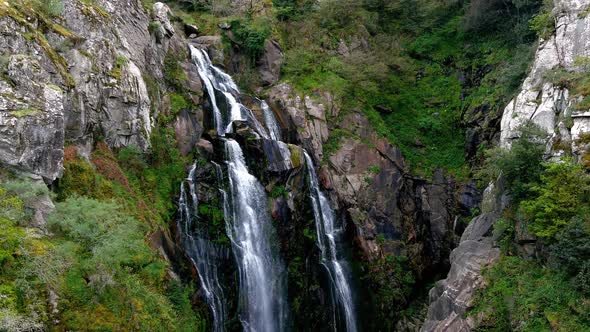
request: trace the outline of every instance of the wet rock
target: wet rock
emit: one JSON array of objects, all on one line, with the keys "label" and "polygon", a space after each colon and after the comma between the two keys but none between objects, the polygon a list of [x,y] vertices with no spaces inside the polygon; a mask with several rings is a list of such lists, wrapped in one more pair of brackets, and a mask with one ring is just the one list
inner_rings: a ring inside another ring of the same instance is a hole
[{"label": "wet rock", "polygon": [[304,147],[313,158],[316,165],[322,160],[323,154],[323,145],[328,139],[329,134],[326,119],[326,106],[321,102],[314,99],[309,96],[300,96],[295,93],[290,85],[283,83],[273,87],[269,93],[269,103],[271,107],[278,111],[279,119],[287,119],[288,125],[292,130]]},{"label": "wet rock", "polygon": [[262,145],[266,161],[267,161],[267,170],[274,172],[281,172],[286,171],[293,168],[293,164],[291,160],[291,154],[290,149],[288,145],[280,141],[271,140],[267,139],[262,139]]},{"label": "wet rock", "polygon": [[204,139],[200,139],[197,143],[196,146],[198,150],[199,150],[201,154],[210,155],[212,155],[214,151],[212,143],[209,141]]},{"label": "wet rock", "polygon": [[199,48],[205,49],[207,50],[212,62],[216,65],[223,65],[225,57],[223,51],[222,38],[218,34],[214,36],[200,36],[196,38],[191,40],[192,44]]}]

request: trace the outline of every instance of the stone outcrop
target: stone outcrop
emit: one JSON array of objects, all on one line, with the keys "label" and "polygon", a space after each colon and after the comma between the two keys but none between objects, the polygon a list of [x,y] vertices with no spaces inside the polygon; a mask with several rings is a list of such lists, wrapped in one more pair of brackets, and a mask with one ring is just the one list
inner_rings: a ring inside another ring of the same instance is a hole
[{"label": "stone outcrop", "polygon": [[[332,200],[353,233],[354,243],[361,257],[370,261],[386,253],[401,254],[410,257],[420,279],[428,272],[444,269],[449,265],[448,257],[456,242],[455,225],[457,217],[469,215],[471,208],[476,207],[480,199],[475,186],[468,184],[459,185],[439,172],[429,181],[411,176],[400,151],[386,139],[376,135],[364,114],[356,112],[340,115],[338,108],[329,95],[303,96],[296,93],[288,84],[282,83],[271,88],[269,95],[269,104],[275,111],[284,131],[293,142],[300,142],[315,160],[316,165],[322,165],[318,173],[324,189],[328,191]],[[338,148],[326,157],[323,147],[333,129],[348,133],[338,141]],[[326,120],[339,117],[337,121]]]},{"label": "stone outcrop", "polygon": [[[60,88],[51,84],[50,75],[47,69],[42,66],[37,59],[25,54],[8,55],[7,80],[0,80],[0,162],[22,171],[37,174],[44,177],[49,182],[62,175],[64,135],[64,109],[63,105],[64,93]],[[8,40],[7,36],[1,36],[0,44]],[[14,44],[21,44],[23,40],[13,40]],[[5,23],[10,26],[12,22],[8,22],[4,19]]]},{"label": "stone outcrop", "polygon": [[430,291],[429,296],[430,304],[426,320],[421,329],[424,332],[444,332],[471,331],[477,324],[477,319],[466,315],[467,310],[472,307],[476,291],[485,286],[485,280],[481,273],[483,269],[496,261],[500,255],[500,249],[495,245],[492,233],[493,226],[507,202],[506,196],[502,195],[502,187],[491,184],[484,192],[483,213],[472,220],[463,233],[458,247],[453,250],[450,257],[451,267],[446,279],[438,281]]},{"label": "stone outcrop", "polygon": [[280,74],[281,66],[283,62],[283,54],[278,43],[273,40],[268,40],[265,42],[263,55],[261,57],[258,61],[258,69],[260,74],[261,80],[264,85],[269,85],[278,82]]},{"label": "stone outcrop", "polygon": [[523,83],[521,91],[507,106],[504,111],[501,123],[501,146],[509,146],[511,141],[519,137],[518,127],[524,123],[530,120],[545,130],[552,138],[550,145],[561,144],[553,150],[559,150],[569,145],[575,152],[576,148],[575,140],[583,133],[590,131],[590,110],[578,110],[575,106],[584,96],[576,96],[567,88],[559,86],[556,82],[551,82],[548,76],[552,71],[561,70],[569,72],[579,72],[586,69],[579,63],[590,57],[590,16],[583,13],[590,5],[590,1],[584,0],[554,0],[554,11],[556,32],[545,40],[541,40],[530,73]]},{"label": "stone outcrop", "polygon": [[[160,112],[167,112],[170,106],[161,92],[167,88],[164,79],[164,59],[171,53],[186,72],[186,86],[193,103],[198,104],[202,95],[201,83],[197,72],[187,55],[185,39],[177,33],[169,17],[172,13],[166,4],[156,3],[153,8],[153,24],[163,31],[148,31],[151,19],[139,1],[100,1],[96,4],[71,0],[64,2],[63,29],[50,29],[41,37],[36,37],[41,23],[35,20],[25,23],[22,18],[30,14],[11,7],[7,2],[1,4],[8,14],[0,17],[0,37],[2,64],[0,79],[0,163],[28,172],[43,176],[48,183],[61,176],[64,144],[91,147],[96,140],[104,140],[112,149],[135,145],[146,152],[150,145],[150,137],[154,121]],[[193,148],[201,128],[194,123],[199,116],[198,112],[187,117],[184,113],[179,115],[176,128],[184,153]]]}]

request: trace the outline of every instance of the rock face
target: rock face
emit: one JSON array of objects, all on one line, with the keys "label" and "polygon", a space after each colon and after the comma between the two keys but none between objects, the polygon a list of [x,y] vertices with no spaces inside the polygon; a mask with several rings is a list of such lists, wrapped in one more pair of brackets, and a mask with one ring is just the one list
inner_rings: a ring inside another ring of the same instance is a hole
[{"label": "rock face", "polygon": [[[62,171],[64,136],[64,115],[63,102],[64,94],[60,88],[50,84],[50,73],[35,59],[25,54],[9,55],[7,77],[12,84],[0,79],[0,162],[18,169],[43,176],[47,181],[51,181],[61,175]],[[23,42],[15,39],[10,40],[16,44]],[[7,40],[0,40],[1,45]]]},{"label": "rock face", "polygon": [[283,62],[283,54],[278,43],[273,40],[266,40],[264,47],[264,51],[262,57],[258,61],[258,66],[261,80],[264,85],[268,85],[276,83],[279,79],[281,66]]},{"label": "rock face", "polygon": [[[49,29],[43,36],[36,30],[42,22],[22,20],[30,14],[10,8],[10,4],[1,3],[10,14],[0,17],[0,55],[3,59],[0,77],[0,163],[12,166],[19,170],[43,176],[48,183],[61,176],[64,144],[91,146],[96,140],[103,140],[113,149],[134,145],[145,151],[149,148],[153,121],[159,112],[167,112],[169,105],[159,96],[166,88],[164,81],[164,61],[168,53],[172,53],[187,71],[186,84],[193,102],[198,103],[202,94],[200,80],[188,57],[181,61],[181,55],[186,53],[186,41],[177,34],[169,18],[170,10],[165,4],[156,3],[153,9],[155,25],[162,29],[162,38],[157,38],[158,32],[149,33],[150,18],[139,1],[100,1],[95,5],[73,0],[64,1],[63,29]],[[182,141],[192,146],[182,150],[192,149],[201,128],[181,113],[177,122]]]},{"label": "rock face", "polygon": [[[409,174],[400,151],[385,139],[377,136],[365,116],[357,112],[340,115],[340,111],[329,95],[307,96],[298,95],[288,84],[283,83],[273,87],[269,93],[269,104],[274,109],[278,119],[293,142],[300,142],[313,158],[317,165],[323,165],[318,173],[323,186],[328,192],[352,233],[360,258],[371,261],[388,252],[409,256],[420,278],[430,272],[445,268],[449,265],[448,257],[457,239],[454,228],[454,221],[461,214],[468,215],[471,208],[477,206],[479,199],[474,185],[456,185],[452,179],[446,179],[440,171],[436,173],[432,182],[413,177]],[[335,129],[349,133],[338,142],[337,149],[326,156],[322,146],[329,139],[330,131]]]},{"label": "rock face", "polygon": [[502,189],[490,185],[484,194],[484,212],[469,223],[461,238],[459,246],[451,252],[451,268],[446,279],[438,281],[430,291],[429,296],[430,304],[426,320],[421,329],[422,332],[439,331],[470,331],[477,323],[474,318],[465,316],[466,311],[472,307],[474,296],[477,290],[485,286],[485,280],[482,275],[483,268],[492,264],[499,258],[500,250],[495,244],[491,233],[494,224],[505,206],[506,199],[501,195]]},{"label": "rock face", "polygon": [[555,0],[553,14],[555,16],[556,30],[554,34],[546,40],[541,40],[535,58],[531,71],[523,83],[521,92],[508,104],[504,111],[501,123],[501,146],[509,146],[511,141],[519,137],[518,127],[529,120],[535,123],[548,132],[552,139],[550,144],[563,143],[556,150],[562,149],[564,145],[572,147],[576,151],[575,141],[583,133],[590,131],[590,110],[576,108],[576,104],[580,102],[583,96],[574,96],[571,91],[558,85],[547,77],[554,70],[564,70],[570,72],[577,72],[585,70],[581,64],[590,56],[590,16],[583,14],[590,4],[589,0]]}]

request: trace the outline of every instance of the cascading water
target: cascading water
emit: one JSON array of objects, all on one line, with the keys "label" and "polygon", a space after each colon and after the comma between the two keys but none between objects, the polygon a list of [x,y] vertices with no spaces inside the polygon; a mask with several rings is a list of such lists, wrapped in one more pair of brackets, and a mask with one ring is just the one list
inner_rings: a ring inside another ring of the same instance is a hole
[{"label": "cascading water", "polygon": [[[235,121],[248,121],[257,132],[264,138],[268,138],[267,134],[252,112],[238,101],[239,89],[231,77],[220,69],[213,65],[206,51],[202,50],[190,45],[191,57],[196,66],[200,76],[204,83],[211,103],[216,130],[219,136],[224,136],[232,131],[232,123]],[[224,102],[227,106],[228,114],[224,115],[219,105],[220,102]]]},{"label": "cascading water", "polygon": [[[287,316],[285,277],[286,272],[278,254],[278,249],[271,245],[271,239],[274,235],[265,189],[255,177],[248,172],[240,145],[232,139],[225,139],[229,192],[220,189],[224,202],[224,211],[227,234],[231,242],[239,273],[240,303],[239,317],[245,331],[281,331],[285,329]],[[218,136],[224,136],[232,131],[232,122],[237,121],[247,121],[250,127],[263,138],[268,139],[269,135],[250,110],[239,102],[239,91],[231,77],[213,65],[205,51],[190,46],[191,54],[208,93]],[[217,167],[219,181],[223,180],[221,167]]]},{"label": "cascading water", "polygon": [[287,314],[283,264],[279,258],[277,251],[269,241],[274,232],[268,209],[268,201],[264,188],[254,176],[249,173],[239,144],[233,140],[227,140],[226,144],[229,179],[231,192],[228,198],[231,202],[226,208],[229,212],[226,216],[227,233],[231,240],[238,265],[240,282],[241,312],[240,317],[245,331],[280,331],[284,329]]},{"label": "cascading water", "polygon": [[[182,244],[192,263],[199,273],[200,283],[204,297],[211,310],[213,321],[213,326],[212,331],[216,332],[220,332],[224,331],[224,323],[226,316],[223,290],[219,283],[216,255],[220,252],[207,238],[207,232],[197,224],[198,213],[198,201],[195,176],[196,164],[193,164],[187,178],[181,183],[179,205],[179,216],[177,220],[177,227],[181,238]],[[185,182],[189,189],[187,194]]]},{"label": "cascading water", "polygon": [[326,269],[329,275],[332,288],[334,301],[337,307],[335,311],[339,309],[344,317],[347,331],[352,332],[356,332],[357,330],[353,299],[348,274],[346,270],[344,262],[340,260],[338,256],[339,250],[337,241],[343,230],[336,227],[336,219],[334,213],[329,204],[328,200],[320,189],[312,160],[309,155],[305,152],[306,165],[308,172],[311,193],[310,193],[316,226],[317,242],[321,252],[321,263]]},{"label": "cascading water", "polygon": [[264,119],[269,133],[270,139],[278,141],[281,141],[281,131],[274,114],[268,105],[265,101],[261,101],[261,108],[263,112]]}]

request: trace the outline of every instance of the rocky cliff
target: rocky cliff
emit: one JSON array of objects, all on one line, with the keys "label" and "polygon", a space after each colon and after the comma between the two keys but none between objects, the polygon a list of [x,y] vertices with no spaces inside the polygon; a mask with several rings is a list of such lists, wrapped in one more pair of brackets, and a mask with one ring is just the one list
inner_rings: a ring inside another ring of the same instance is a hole
[{"label": "rocky cliff", "polygon": [[[104,143],[113,151],[134,145],[147,154],[151,153],[153,132],[157,127],[173,130],[179,152],[200,161],[197,177],[202,186],[199,195],[202,204],[221,210],[215,164],[222,164],[222,141],[214,134],[212,117],[199,74],[188,53],[188,45],[206,49],[214,62],[234,74],[243,69],[247,57],[239,46],[228,47],[221,35],[226,27],[220,27],[214,35],[200,35],[198,27],[184,23],[162,2],[146,10],[139,1],[112,0],[91,2],[66,0],[62,18],[48,18],[15,1],[0,3],[0,71],[0,163],[19,172],[32,173],[57,186],[63,174],[64,150],[71,145],[83,159],[90,161],[98,143]],[[303,329],[314,330],[326,327],[330,312],[325,305],[329,297],[322,289],[322,277],[317,267],[318,252],[308,235],[312,211],[308,207],[302,148],[310,153],[319,169],[320,180],[340,218],[346,224],[346,245],[355,261],[357,280],[366,280],[375,270],[374,263],[388,255],[409,257],[408,265],[419,283],[451,268],[451,274],[430,296],[439,303],[468,301],[472,288],[464,295],[455,295],[449,300],[439,295],[457,282],[471,285],[477,282],[481,266],[497,254],[489,239],[480,239],[488,230],[494,215],[490,212],[471,223],[461,238],[462,222],[480,202],[480,196],[474,183],[461,183],[439,170],[429,179],[413,176],[400,151],[387,139],[376,134],[365,115],[357,110],[344,110],[330,93],[304,94],[279,79],[282,52],[278,41],[268,39],[254,67],[262,85],[257,89],[258,97],[266,99],[277,118],[289,148],[290,160],[282,159],[276,142],[262,139],[248,128],[236,122],[234,137],[246,146],[245,152],[248,163],[271,195],[272,214],[277,226],[281,252],[290,268],[289,297],[297,304],[292,313]],[[173,220],[167,220],[171,226],[161,234],[158,245],[188,278],[198,279],[198,274],[171,240],[176,232]],[[558,43],[582,56],[583,46],[573,47],[568,40],[579,41],[573,35],[582,28],[586,18],[578,18],[581,5],[563,13],[557,35],[573,34]],[[357,283],[365,328],[380,328],[372,309],[383,306],[371,295],[374,284]],[[235,272],[228,254],[229,247],[222,231],[215,235],[225,250],[226,290],[235,286]],[[461,315],[465,307],[459,303],[457,308],[430,309],[429,320],[444,321],[447,314]],[[243,102],[264,122],[257,99],[243,94]],[[326,147],[340,129],[352,133],[336,146]],[[555,66],[573,66],[573,55],[558,57],[555,50]],[[569,138],[576,136],[585,118],[576,114]],[[547,95],[567,95],[567,89],[547,87]],[[503,141],[512,138],[507,132],[515,125],[511,122],[503,126]],[[538,86],[530,83],[511,105],[531,94],[524,91]],[[539,53],[557,43],[555,37],[541,45]],[[551,69],[539,55],[534,67]],[[178,105],[179,90],[189,104]],[[213,223],[214,212],[203,221]],[[228,306],[235,312],[237,299]],[[418,329],[414,321],[407,328]],[[238,324],[236,316],[229,326]],[[227,293],[235,298],[235,291]]]},{"label": "rocky cliff", "polygon": [[584,101],[585,93],[574,77],[578,74],[587,72],[587,60],[590,55],[590,45],[587,37],[590,32],[590,19],[587,14],[589,1],[573,1],[563,0],[554,2],[554,7],[552,12],[555,22],[555,32],[540,41],[531,70],[524,82],[521,91],[505,108],[501,123],[501,143],[504,147],[510,145],[511,140],[518,138],[518,127],[529,120],[543,128],[551,136],[550,149],[557,153],[566,149],[577,151],[581,148],[578,143],[583,134],[590,130],[590,120],[588,112],[588,106]]},{"label": "rocky cliff", "polygon": [[[520,127],[526,123],[532,122],[544,130],[550,136],[546,149],[547,156],[560,156],[567,152],[573,152],[575,156],[585,162],[587,151],[587,134],[590,130],[588,107],[582,76],[587,75],[587,60],[590,53],[590,45],[587,40],[590,33],[590,19],[587,14],[590,2],[580,1],[555,0],[549,18],[554,21],[554,31],[542,36],[531,68],[518,93],[505,108],[501,121],[500,146],[509,149],[512,141],[520,137]],[[493,226],[506,206],[509,199],[501,194],[504,190],[500,181],[490,185],[484,194],[482,206],[482,214],[471,221],[462,236],[458,246],[451,254],[451,267],[446,279],[439,281],[430,292],[430,305],[426,321],[422,327],[421,331],[470,331],[478,326],[478,317],[470,316],[466,313],[473,305],[475,293],[486,286],[481,270],[496,261],[499,255],[499,248],[492,235]],[[531,256],[536,239],[529,234],[519,234],[517,239],[522,241],[522,252],[526,255]]]}]

